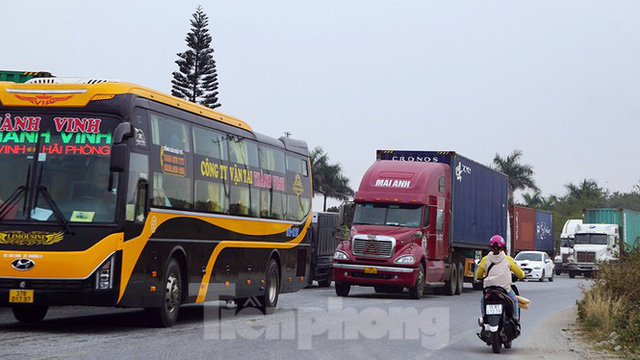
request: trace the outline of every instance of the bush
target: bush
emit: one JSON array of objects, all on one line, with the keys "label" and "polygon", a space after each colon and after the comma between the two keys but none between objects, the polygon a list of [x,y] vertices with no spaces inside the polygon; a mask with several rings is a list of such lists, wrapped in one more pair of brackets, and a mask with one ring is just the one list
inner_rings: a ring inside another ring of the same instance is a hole
[{"label": "bush", "polygon": [[[640,354],[640,281],[637,280],[640,273],[640,250],[636,249],[621,255],[620,260],[601,264],[591,287],[583,289],[583,298],[578,304],[578,314],[581,323],[596,341],[602,342],[606,340],[612,349],[615,345],[622,345],[626,351],[632,354]],[[613,339],[609,336],[614,331],[618,336]]]}]

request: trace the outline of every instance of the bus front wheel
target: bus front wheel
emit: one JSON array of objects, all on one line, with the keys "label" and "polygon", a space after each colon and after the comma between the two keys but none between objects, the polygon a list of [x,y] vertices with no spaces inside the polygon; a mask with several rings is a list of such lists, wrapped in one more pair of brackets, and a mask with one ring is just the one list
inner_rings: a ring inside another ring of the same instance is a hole
[{"label": "bus front wheel", "polygon": [[48,306],[40,305],[17,305],[12,308],[14,317],[20,322],[27,323],[34,323],[42,321],[46,315],[48,310]]},{"label": "bus front wheel", "polygon": [[162,301],[159,307],[147,309],[149,319],[154,326],[159,327],[169,327],[173,326],[177,319],[182,299],[182,283],[180,266],[176,260],[172,258],[169,262],[165,274],[163,292],[162,297]]}]

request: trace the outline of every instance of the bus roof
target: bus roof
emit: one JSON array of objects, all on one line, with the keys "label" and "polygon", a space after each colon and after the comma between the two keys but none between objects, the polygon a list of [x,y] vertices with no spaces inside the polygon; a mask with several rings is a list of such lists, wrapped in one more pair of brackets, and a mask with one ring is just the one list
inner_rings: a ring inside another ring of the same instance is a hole
[{"label": "bus roof", "polygon": [[221,113],[195,103],[135,84],[110,80],[88,79],[75,79],[71,81],[67,81],[57,78],[43,78],[39,79],[33,79],[26,83],[0,82],[0,105],[5,106],[40,107],[84,107],[91,101],[109,100],[117,95],[132,94],[174,107],[246,130],[252,131],[251,127],[244,121]]}]

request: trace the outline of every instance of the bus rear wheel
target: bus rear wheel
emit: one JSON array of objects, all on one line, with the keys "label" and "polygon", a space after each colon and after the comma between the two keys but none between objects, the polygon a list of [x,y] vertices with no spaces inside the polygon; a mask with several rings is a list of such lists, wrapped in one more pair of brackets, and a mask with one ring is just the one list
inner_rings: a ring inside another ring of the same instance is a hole
[{"label": "bus rear wheel", "polygon": [[182,299],[182,279],[180,267],[177,261],[172,258],[169,262],[165,274],[163,292],[162,297],[162,301],[159,307],[146,309],[148,314],[149,319],[154,326],[159,327],[170,327],[174,325],[177,319]]},{"label": "bus rear wheel", "polygon": [[48,306],[40,305],[17,305],[12,308],[14,317],[20,322],[27,323],[34,323],[42,321],[46,315],[48,310]]},{"label": "bus rear wheel", "polygon": [[265,315],[269,315],[274,313],[277,305],[279,294],[279,288],[280,278],[278,265],[276,261],[272,258],[269,263],[267,270],[266,276],[265,295],[258,297],[259,308]]}]

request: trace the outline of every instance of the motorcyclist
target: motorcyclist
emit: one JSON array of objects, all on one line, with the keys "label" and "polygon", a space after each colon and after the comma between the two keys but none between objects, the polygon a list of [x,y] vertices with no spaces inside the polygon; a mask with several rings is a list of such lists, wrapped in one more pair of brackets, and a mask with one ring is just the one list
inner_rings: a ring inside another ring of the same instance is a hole
[{"label": "motorcyclist", "polygon": [[[487,256],[483,257],[479,265],[475,276],[479,279],[484,278],[484,287],[497,286],[504,288],[514,303],[514,318],[519,319],[519,312],[518,301],[515,293],[511,287],[512,281],[511,273],[513,272],[517,278],[522,279],[526,276],[515,262],[513,258],[505,254],[504,250],[506,243],[503,237],[499,235],[494,235],[490,240],[489,244],[492,251]],[[483,295],[481,300],[482,312],[483,316],[485,312],[484,303],[484,297]]]}]

